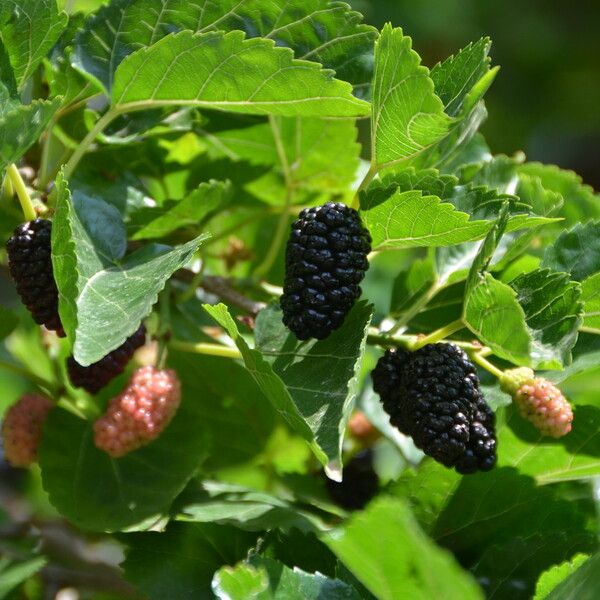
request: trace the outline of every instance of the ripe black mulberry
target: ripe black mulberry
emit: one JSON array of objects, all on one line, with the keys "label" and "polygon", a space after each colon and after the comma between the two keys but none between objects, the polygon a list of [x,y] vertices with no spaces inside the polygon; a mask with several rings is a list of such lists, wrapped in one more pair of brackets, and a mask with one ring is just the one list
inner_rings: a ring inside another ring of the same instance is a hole
[{"label": "ripe black mulberry", "polygon": [[16,285],[17,290],[24,304],[28,309],[37,323],[57,332],[59,336],[64,337],[64,333],[58,312],[58,290],[54,279],[51,255],[51,221],[39,218],[20,225],[6,244],[7,249],[10,274]]},{"label": "ripe black mulberry", "polygon": [[67,369],[72,386],[82,388],[92,394],[96,394],[112,380],[123,372],[135,351],[145,343],[146,329],[142,324],[135,333],[131,336],[118,348],[114,350],[97,362],[85,367],[80,365],[72,356],[67,359]]},{"label": "ripe black mulberry", "polygon": [[285,262],[286,274],[281,302],[284,323],[301,341],[311,338],[324,339],[333,331],[341,326],[346,316],[361,293],[360,284],[369,266],[367,256],[371,248],[371,238],[357,211],[343,204],[330,202],[324,205],[303,210],[293,225],[287,246]]},{"label": "ripe black mulberry", "polygon": [[416,446],[439,462],[464,474],[493,469],[496,459],[495,416],[487,404],[481,392],[475,367],[462,350],[453,344],[438,343],[428,345],[412,353],[402,350],[388,350],[380,360],[372,374],[374,389],[380,396],[391,423],[403,433],[412,437]]}]

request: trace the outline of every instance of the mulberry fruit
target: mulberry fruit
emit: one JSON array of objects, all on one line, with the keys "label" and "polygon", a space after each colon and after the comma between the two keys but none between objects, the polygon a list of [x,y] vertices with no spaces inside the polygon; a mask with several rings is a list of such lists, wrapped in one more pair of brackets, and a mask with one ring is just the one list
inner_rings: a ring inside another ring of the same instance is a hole
[{"label": "mulberry fruit", "polygon": [[311,338],[324,339],[333,331],[341,326],[346,316],[361,293],[360,284],[369,266],[367,256],[371,248],[371,238],[367,230],[362,224],[357,211],[341,203],[328,203],[322,206],[303,210],[293,225],[287,245],[285,261],[286,271],[283,294],[280,302],[283,313],[283,322],[301,341]]},{"label": "mulberry fruit", "polygon": [[37,452],[42,433],[42,428],[52,404],[50,400],[39,395],[29,394],[23,396],[7,410],[2,426],[2,433],[4,452],[5,457],[10,464],[16,467],[26,467],[37,461]]},{"label": "mulberry fruit", "polygon": [[127,386],[120,395],[112,399],[105,414],[93,424],[95,446],[115,458],[121,457],[155,440],[170,422],[179,407],[181,395],[179,379],[173,370],[159,370],[148,365],[136,370]]},{"label": "mulberry fruit", "polygon": [[528,420],[544,435],[559,438],[570,432],[572,428],[573,414],[571,406],[558,387],[544,378],[536,377],[531,369],[525,368],[506,371],[501,381],[501,388],[511,394],[521,416]]},{"label": "mulberry fruit", "polygon": [[135,333],[131,336],[118,348],[111,352],[99,361],[86,367],[81,366],[72,356],[67,359],[67,369],[72,386],[82,388],[92,394],[97,393],[113,379],[122,373],[136,350],[145,344],[146,329],[142,324]]},{"label": "mulberry fruit", "polygon": [[380,396],[391,423],[403,433],[412,437],[415,445],[439,462],[464,474],[490,470],[496,462],[495,416],[483,398],[475,368],[463,351],[453,344],[438,343],[428,345],[412,353],[402,350],[388,350],[379,361],[372,374],[374,389]]},{"label": "mulberry fruit", "polygon": [[379,487],[379,479],[373,468],[373,454],[371,450],[365,450],[356,454],[343,469],[343,478],[340,483],[327,478],[326,484],[331,499],[337,504],[349,510],[356,510],[361,509],[377,494]]},{"label": "mulberry fruit", "polygon": [[54,278],[51,257],[51,222],[43,219],[35,219],[19,226],[7,243],[7,249],[10,274],[16,285],[17,292],[37,323],[57,332],[59,336],[64,337],[64,333],[58,312],[58,291]]}]

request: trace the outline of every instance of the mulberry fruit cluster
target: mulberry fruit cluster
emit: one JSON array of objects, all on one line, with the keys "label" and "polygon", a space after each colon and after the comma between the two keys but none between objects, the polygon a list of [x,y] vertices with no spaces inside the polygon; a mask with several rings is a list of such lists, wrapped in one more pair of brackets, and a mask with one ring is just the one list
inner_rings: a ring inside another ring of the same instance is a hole
[{"label": "mulberry fruit cluster", "polygon": [[377,494],[379,487],[379,479],[373,468],[373,454],[371,450],[365,450],[356,454],[343,469],[343,477],[341,482],[336,482],[330,479],[326,481],[328,491],[331,498],[335,503],[349,510],[360,510]]},{"label": "mulberry fruit cluster", "polygon": [[372,374],[374,389],[380,396],[391,423],[403,433],[412,437],[416,446],[445,466],[455,468],[459,473],[466,474],[490,470],[496,463],[495,417],[482,395],[475,367],[461,349],[452,344],[430,344],[412,353],[400,349],[387,351],[379,361]]},{"label": "mulberry fruit cluster", "polygon": [[573,413],[571,406],[558,387],[546,379],[539,377],[535,377],[534,372],[528,368],[520,368],[506,371],[501,381],[501,387],[506,391],[511,394],[521,416],[528,420],[544,435],[556,438],[562,437],[572,430]]},{"label": "mulberry fruit cluster", "polygon": [[4,453],[5,457],[10,464],[16,467],[26,467],[37,461],[38,446],[41,438],[43,425],[52,406],[51,400],[36,394],[29,394],[23,396],[7,410],[2,426],[2,433]]},{"label": "mulberry fruit cluster", "polygon": [[285,261],[286,273],[281,303],[284,324],[302,341],[311,338],[324,339],[333,331],[341,326],[346,316],[361,293],[360,284],[368,267],[367,256],[371,248],[371,238],[357,211],[341,203],[328,203],[322,206],[304,209],[294,223],[287,245]]},{"label": "mulberry fruit cluster", "polygon": [[7,249],[10,273],[22,301],[28,309],[37,323],[57,332],[61,337],[65,336],[58,313],[58,291],[54,278],[51,257],[51,222],[43,219],[35,219],[19,226],[7,243]]},{"label": "mulberry fruit cluster", "polygon": [[114,350],[97,362],[85,367],[80,365],[72,356],[67,359],[67,369],[71,383],[75,387],[82,388],[92,394],[97,393],[113,379],[122,373],[131,359],[135,351],[145,344],[146,330],[142,324],[135,333],[131,336],[118,348]]},{"label": "mulberry fruit cluster", "polygon": [[179,407],[181,396],[180,383],[175,372],[171,370],[159,370],[148,365],[136,370],[127,386],[120,395],[112,399],[106,413],[94,423],[94,438],[96,446],[114,458],[121,457],[155,440],[170,422]]}]

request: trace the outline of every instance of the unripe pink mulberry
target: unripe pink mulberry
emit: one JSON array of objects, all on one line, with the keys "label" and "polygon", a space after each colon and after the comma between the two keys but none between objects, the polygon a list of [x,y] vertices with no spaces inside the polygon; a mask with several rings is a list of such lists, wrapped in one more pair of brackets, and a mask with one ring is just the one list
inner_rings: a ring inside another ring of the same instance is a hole
[{"label": "unripe pink mulberry", "polygon": [[571,431],[573,418],[573,414],[571,406],[558,387],[546,379],[539,377],[535,377],[533,372],[529,369],[517,369],[506,372],[501,384],[504,390],[510,393],[521,415],[532,423],[542,434],[557,438],[564,436]]},{"label": "unripe pink mulberry", "polygon": [[112,399],[106,413],[94,423],[95,445],[113,458],[121,457],[155,440],[170,422],[179,407],[181,395],[180,383],[175,372],[171,370],[159,370],[150,365],[136,370],[127,386],[120,395]]},{"label": "unripe pink mulberry", "polygon": [[23,396],[7,410],[2,426],[2,433],[4,452],[5,457],[10,464],[16,467],[26,467],[37,461],[37,452],[42,433],[42,428],[49,411],[52,407],[52,402],[47,398],[34,394],[28,394]]}]

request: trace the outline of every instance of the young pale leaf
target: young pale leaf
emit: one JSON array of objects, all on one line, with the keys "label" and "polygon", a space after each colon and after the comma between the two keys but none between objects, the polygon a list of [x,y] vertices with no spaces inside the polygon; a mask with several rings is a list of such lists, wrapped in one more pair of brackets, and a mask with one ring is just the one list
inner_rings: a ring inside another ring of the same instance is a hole
[{"label": "young pale leaf", "polygon": [[67,24],[68,19],[67,14],[57,9],[56,0],[3,0],[0,9],[0,36],[8,54],[14,73],[18,87],[21,88],[27,79],[31,76],[57,40]]},{"label": "young pale leaf", "polygon": [[557,585],[545,598],[545,600],[563,600],[567,599],[578,600],[596,600],[600,586],[600,553],[592,556],[580,565],[578,569],[567,578]]},{"label": "young pale leaf", "polygon": [[396,600],[401,597],[422,600],[437,598],[464,600],[483,598],[483,594],[471,576],[464,572],[449,552],[436,546],[421,530],[405,502],[394,498],[382,498],[371,503],[365,511],[357,513],[344,526],[321,538],[359,580],[380,600]]},{"label": "young pale leaf", "polygon": [[583,281],[588,277],[600,272],[600,221],[582,224],[580,223],[571,229],[561,233],[554,243],[546,248],[542,265],[557,271],[569,272],[574,280]]},{"label": "young pale leaf", "polygon": [[173,420],[157,441],[122,458],[114,459],[95,447],[92,422],[83,420],[60,408],[52,410],[45,427],[39,458],[43,484],[53,506],[72,523],[84,529],[95,531],[116,531],[128,528],[144,527],[144,520],[165,511],[194,474],[207,454],[207,437],[202,434],[202,410],[183,389],[184,400]]},{"label": "young pale leaf", "polygon": [[582,294],[580,285],[570,280],[568,274],[553,272],[547,269],[538,269],[529,273],[521,275],[509,283],[510,287],[516,291],[518,301],[524,311],[526,322],[532,338],[530,353],[533,368],[542,369],[558,369],[571,362],[571,351],[577,340],[577,333],[580,325],[583,305],[580,299]]},{"label": "young pale leaf", "polygon": [[75,41],[74,62],[77,67],[102,83],[109,92],[112,87],[115,70],[126,56],[143,47],[151,45],[169,33],[185,29],[196,32],[242,30],[248,36],[274,39],[278,46],[291,47],[298,59],[312,60],[336,71],[338,77],[353,84],[358,95],[366,96],[371,81],[373,45],[377,32],[374,28],[361,23],[362,16],[343,3],[326,0],[274,0],[267,3],[262,0],[222,0],[215,2],[208,0],[115,0],[91,16]]},{"label": "young pale leaf", "polygon": [[80,197],[72,200],[64,178],[59,175],[56,182],[56,198],[57,208],[52,230],[52,253],[54,273],[59,293],[59,311],[63,326],[72,343],[74,357],[83,366],[94,363],[119,346],[138,328],[141,320],[149,314],[167,280],[173,272],[188,262],[204,239],[203,235],[177,248],[155,245],[149,245],[124,258],[126,240],[124,227],[117,209],[97,199]]},{"label": "young pale leaf", "polygon": [[474,87],[489,70],[490,64],[489,52],[491,47],[491,39],[482,37],[478,42],[470,44],[449,58],[433,67],[430,75],[435,87],[435,92],[443,102],[446,113],[451,116],[457,116],[461,111],[468,95]]},{"label": "young pale leaf", "polygon": [[247,600],[251,598],[258,600],[284,600],[296,598],[306,600],[360,600],[361,596],[349,585],[337,579],[331,579],[319,573],[307,573],[296,567],[292,569],[275,559],[258,556],[253,556],[248,563],[241,563],[233,568],[225,567],[216,573],[212,583],[212,588],[218,600]]},{"label": "young pale leaf", "polygon": [[126,58],[117,69],[111,96],[113,105],[120,112],[149,109],[164,106],[193,106],[251,114],[269,114],[285,116],[321,116],[348,117],[369,114],[369,104],[354,97],[349,84],[333,78],[332,72],[324,70],[317,63],[295,60],[289,48],[276,47],[272,41],[259,38],[245,39],[243,32],[238,31],[197,34],[184,31],[169,35],[149,47],[140,49]]},{"label": "young pale leaf", "polygon": [[498,445],[502,450],[499,456],[499,464],[517,467],[520,472],[534,477],[538,483],[544,484],[592,478],[600,475],[600,408],[593,404],[597,398],[591,397],[586,405],[575,405],[574,410],[573,429],[565,437],[558,440],[543,436],[527,421],[522,418],[512,409],[507,409],[507,427],[501,427],[498,438]]},{"label": "young pale leaf", "polygon": [[182,200],[169,204],[165,207],[154,208],[138,211],[135,215],[135,220],[150,218],[131,238],[135,240],[144,239],[161,238],[181,227],[199,225],[208,217],[216,211],[221,209],[230,202],[232,194],[232,187],[229,181],[223,182],[211,180],[212,181],[201,183],[198,187]]},{"label": "young pale leaf", "polygon": [[577,554],[570,560],[550,568],[541,575],[536,585],[536,590],[534,600],[544,600],[548,598],[550,593],[565,579],[577,571],[582,564],[590,557],[585,554]]},{"label": "young pale leaf", "polygon": [[233,565],[246,557],[248,550],[256,543],[256,534],[241,531],[233,527],[210,524],[188,524],[172,523],[164,533],[151,532],[126,535],[122,539],[129,549],[122,565],[126,579],[132,583],[150,600],[186,600],[212,598],[211,583],[214,573],[224,565]]},{"label": "young pale leaf", "polygon": [[257,348],[283,382],[314,435],[317,442],[333,463],[328,466],[332,475],[341,467],[341,451],[346,426],[358,389],[358,373],[365,350],[367,330],[372,316],[372,307],[365,302],[359,302],[346,318],[343,326],[324,340],[298,341],[283,324],[281,310],[272,306],[265,308],[257,317],[255,334]]},{"label": "young pale leaf", "polygon": [[584,280],[582,284],[582,301],[584,302],[583,321],[583,326],[600,334],[600,272]]},{"label": "young pale leaf", "polygon": [[32,145],[36,142],[60,104],[59,98],[51,101],[35,100],[30,105],[22,105],[13,101],[7,103],[7,110],[0,109],[0,173],[10,164],[18,161]]},{"label": "young pale leaf", "polygon": [[379,169],[413,158],[443,138],[448,132],[454,120],[444,113],[443,103],[434,91],[434,84],[430,78],[428,69],[420,64],[420,56],[411,48],[412,40],[405,36],[400,28],[393,29],[390,24],[386,24],[375,47],[375,70],[372,94],[373,99],[372,120],[372,165]]}]

